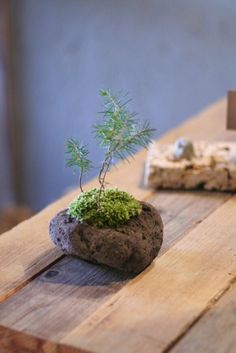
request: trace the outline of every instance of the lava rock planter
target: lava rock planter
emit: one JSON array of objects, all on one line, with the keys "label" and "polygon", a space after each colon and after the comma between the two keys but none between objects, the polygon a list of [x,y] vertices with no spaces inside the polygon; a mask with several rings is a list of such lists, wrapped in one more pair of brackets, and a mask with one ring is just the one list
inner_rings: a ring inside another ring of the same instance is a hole
[{"label": "lava rock planter", "polygon": [[160,215],[156,209],[151,205],[145,202],[141,202],[142,210],[140,215],[130,218],[128,222],[115,228],[98,228],[88,224],[82,223],[68,215],[67,210],[60,211],[51,221],[49,228],[50,237],[56,246],[66,254],[69,254],[94,263],[107,265],[113,268],[128,272],[138,273],[145,269],[153,260],[157,255],[162,244],[163,236],[163,223]]},{"label": "lava rock planter", "polygon": [[96,137],[100,145],[105,151],[104,157],[98,176],[99,187],[87,191],[83,191],[82,182],[83,174],[92,168],[92,161],[88,158],[89,154],[87,146],[74,139],[67,140],[66,152],[69,156],[66,166],[79,168],[79,184],[81,193],[69,204],[68,208],[58,213],[51,221],[49,227],[50,237],[57,247],[66,253],[94,263],[106,265],[116,269],[128,272],[139,273],[150,264],[157,255],[161,247],[163,236],[163,223],[158,211],[150,204],[138,201],[130,194],[117,188],[107,188],[106,177],[115,159],[127,159],[131,157],[135,158],[135,153],[139,147],[147,148],[154,130],[150,128],[148,122],[141,124],[135,117],[137,113],[132,113],[126,108],[128,101],[127,96],[123,97],[112,94],[107,90],[101,90],[100,94],[104,101],[103,116],[93,128]]}]

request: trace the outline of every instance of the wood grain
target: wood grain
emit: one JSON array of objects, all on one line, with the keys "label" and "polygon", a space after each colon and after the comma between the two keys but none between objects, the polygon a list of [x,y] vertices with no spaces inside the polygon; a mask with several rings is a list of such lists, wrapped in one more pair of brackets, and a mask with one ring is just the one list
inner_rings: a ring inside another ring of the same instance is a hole
[{"label": "wood grain", "polygon": [[21,333],[21,332],[4,327],[0,325],[0,353],[88,353],[90,352],[80,349],[71,347],[67,345],[59,344],[54,342],[46,341],[36,337]]},{"label": "wood grain", "polygon": [[[46,267],[51,263],[60,258],[61,253],[55,249],[48,236],[48,224],[53,215],[67,206],[71,199],[75,197],[79,190],[76,190],[51,205],[35,216],[19,225],[10,231],[0,236],[0,278],[1,282],[0,289],[0,301],[4,300],[9,296],[13,294]],[[180,136],[186,136],[197,139],[201,139],[207,136],[208,139],[214,139],[219,137],[229,139],[235,138],[235,132],[229,131],[225,133],[224,126],[226,106],[225,99],[215,104],[191,120],[185,123],[164,136],[160,141],[169,142]],[[142,186],[142,175],[146,152],[142,151],[136,155],[136,159],[129,164],[125,162],[121,162],[118,169],[114,168],[108,176],[108,180],[111,186],[117,186],[132,193],[135,197],[143,200],[147,198],[151,195],[150,191],[146,189]],[[85,189],[98,185],[93,179],[90,183],[86,184]]]},{"label": "wood grain", "polygon": [[236,284],[233,284],[232,286],[209,311],[205,314],[170,352],[173,353],[193,353],[197,352],[212,353],[235,353],[236,349]]},{"label": "wood grain", "polygon": [[[0,323],[6,326],[38,336],[53,340],[57,340],[61,339],[82,322],[98,308],[102,304],[110,298],[133,277],[101,266],[97,266],[69,257],[65,257],[41,275],[37,277],[15,295],[8,300],[1,304]],[[160,209],[165,225],[165,232],[164,241],[161,254],[165,252],[188,231],[228,199],[231,195],[219,193],[211,194],[204,192],[197,193],[185,192],[179,192],[175,193],[167,192],[161,192],[149,201],[156,207]],[[51,320],[45,320],[45,314]]]},{"label": "wood grain", "polygon": [[236,275],[236,254],[235,243],[236,221],[236,195],[215,211],[200,224],[191,231],[155,262],[153,266],[130,282],[69,335],[61,342],[99,352],[131,352],[145,351],[158,353],[167,349],[173,340],[187,330],[206,308],[208,304],[212,300],[228,287],[230,282]]},{"label": "wood grain", "polygon": [[227,129],[236,129],[236,91],[229,91],[228,94],[227,111]]},{"label": "wood grain", "polygon": [[[227,288],[236,274],[233,241],[235,237],[236,223],[234,216],[236,209],[236,199],[227,194],[203,193],[178,193],[164,192],[153,194],[144,188],[141,183],[145,151],[140,151],[131,166],[125,163],[120,163],[120,168],[112,171],[109,176],[110,183],[134,194],[137,198],[149,200],[161,211],[165,224],[165,239],[161,253],[152,266],[134,279],[106,268],[93,265],[67,257],[60,260],[61,253],[55,250],[48,237],[48,222],[55,213],[66,206],[77,191],[73,192],[50,206],[34,217],[0,237],[0,282],[0,295],[4,302],[1,306],[1,323],[10,327],[22,330],[21,339],[28,333],[32,333],[44,339],[43,341],[53,340],[98,352],[137,352],[141,349],[150,352],[162,352],[170,349],[171,345],[189,329],[205,311],[209,303]],[[162,137],[161,142],[169,142],[181,136],[199,139],[206,137],[210,140],[235,139],[235,132],[225,132],[225,100],[213,106],[198,116]],[[94,187],[97,183],[93,180],[84,187]],[[8,328],[3,328],[4,335],[8,332]]]}]

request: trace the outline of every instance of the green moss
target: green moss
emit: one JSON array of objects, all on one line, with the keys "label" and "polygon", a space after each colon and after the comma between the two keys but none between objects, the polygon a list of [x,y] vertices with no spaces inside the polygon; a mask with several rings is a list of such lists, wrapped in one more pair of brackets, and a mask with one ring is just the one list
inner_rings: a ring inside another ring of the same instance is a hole
[{"label": "green moss", "polygon": [[100,210],[97,209],[97,204],[99,189],[93,189],[89,191],[84,192],[69,205],[68,212],[70,216],[79,220],[98,227],[115,227],[128,221],[131,217],[139,215],[141,212],[141,206],[139,202],[132,196],[126,192],[122,191],[118,189],[107,189],[102,192],[100,200]]}]

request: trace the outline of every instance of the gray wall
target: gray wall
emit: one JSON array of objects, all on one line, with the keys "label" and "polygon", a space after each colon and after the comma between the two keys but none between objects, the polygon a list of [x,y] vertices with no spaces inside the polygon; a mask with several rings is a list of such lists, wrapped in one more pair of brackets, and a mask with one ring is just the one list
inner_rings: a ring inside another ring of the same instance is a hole
[{"label": "gray wall", "polygon": [[224,95],[228,89],[236,87],[236,0],[155,0],[99,0],[13,0],[15,35],[15,59],[17,76],[18,104],[18,122],[21,127],[22,143],[16,148],[21,149],[22,163],[22,199],[36,209],[39,209],[62,194],[66,188],[76,183],[76,178],[64,165],[64,142],[67,137],[76,137],[85,142],[89,142],[92,158],[98,164],[102,157],[102,152],[97,149],[90,128],[96,118],[96,112],[101,109],[98,91],[101,87],[129,91],[133,98],[133,106],[143,119],[148,119],[157,130],[156,137],[210,103]]},{"label": "gray wall", "polygon": [[[8,126],[7,121],[7,102],[5,94],[5,88],[6,84],[4,75],[0,67],[0,157],[0,209],[7,204],[14,202],[13,185],[11,175],[10,151],[9,134]],[[0,50],[1,53],[1,47]]]}]

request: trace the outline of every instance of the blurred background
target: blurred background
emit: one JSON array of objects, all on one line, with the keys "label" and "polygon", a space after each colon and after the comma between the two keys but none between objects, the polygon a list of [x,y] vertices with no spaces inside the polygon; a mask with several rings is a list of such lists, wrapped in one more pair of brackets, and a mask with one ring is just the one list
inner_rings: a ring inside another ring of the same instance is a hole
[{"label": "blurred background", "polygon": [[[77,138],[83,142],[88,143],[94,164],[98,166],[103,154],[96,146],[90,127],[96,122],[97,112],[101,110],[101,100],[98,94],[99,88],[109,88],[114,91],[123,90],[130,93],[133,99],[131,107],[140,114],[140,120],[149,120],[152,127],[157,128],[156,137],[177,125],[209,104],[226,95],[227,90],[236,88],[236,0],[99,0],[0,0],[0,204],[0,225],[7,227],[6,219],[15,220],[27,218],[30,214],[39,210],[77,184],[77,179],[70,169],[65,168],[65,140],[69,137]],[[97,171],[93,170],[87,177],[92,178]],[[17,213],[12,205],[17,205]]]}]

